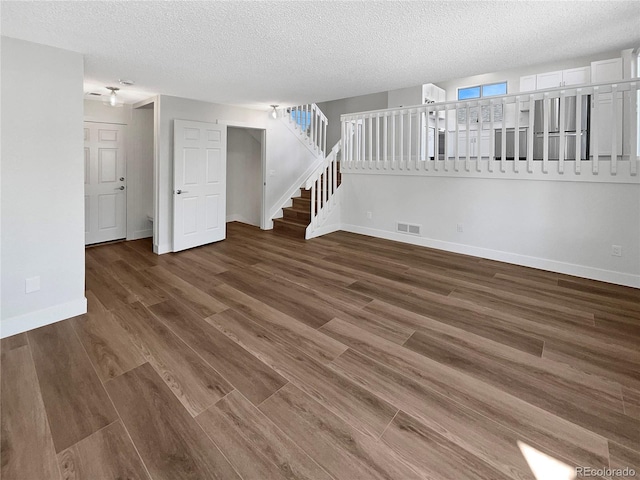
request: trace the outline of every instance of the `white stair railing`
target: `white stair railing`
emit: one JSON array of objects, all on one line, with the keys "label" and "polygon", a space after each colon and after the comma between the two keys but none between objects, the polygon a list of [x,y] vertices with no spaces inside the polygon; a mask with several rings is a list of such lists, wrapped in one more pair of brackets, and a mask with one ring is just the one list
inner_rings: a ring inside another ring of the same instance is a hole
[{"label": "white stair railing", "polygon": [[307,229],[307,239],[316,230],[322,226],[323,222],[329,215],[337,205],[337,195],[340,184],[340,161],[342,141],[338,141],[321,165],[309,177],[304,187],[307,190],[311,189],[311,221]]},{"label": "white stair railing", "polygon": [[301,134],[305,135],[309,143],[315,151],[325,156],[327,152],[326,147],[327,128],[328,122],[327,118],[315,103],[288,107],[284,111],[285,119],[297,129]]},{"label": "white stair railing", "polygon": [[[406,175],[432,175],[510,178],[534,178],[554,180],[640,182],[638,174],[638,95],[640,79],[626,81],[559,88],[464,101],[455,101],[342,115],[342,172]],[[557,118],[548,114],[551,110],[559,112]],[[587,126],[577,128],[582,118]]]}]

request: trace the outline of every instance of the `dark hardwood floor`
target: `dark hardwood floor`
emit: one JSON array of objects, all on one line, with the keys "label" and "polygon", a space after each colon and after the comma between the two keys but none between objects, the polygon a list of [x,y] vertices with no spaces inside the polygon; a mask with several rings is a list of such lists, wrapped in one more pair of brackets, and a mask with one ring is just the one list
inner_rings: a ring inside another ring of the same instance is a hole
[{"label": "dark hardwood floor", "polygon": [[341,232],[305,242],[232,222],[225,241],[176,254],[154,256],[149,240],[111,244],[86,249],[88,314],[2,340],[2,427],[1,474],[3,480],[87,479],[224,480],[318,479],[549,480],[573,478],[565,473],[576,467],[635,469],[640,479],[640,290]]}]

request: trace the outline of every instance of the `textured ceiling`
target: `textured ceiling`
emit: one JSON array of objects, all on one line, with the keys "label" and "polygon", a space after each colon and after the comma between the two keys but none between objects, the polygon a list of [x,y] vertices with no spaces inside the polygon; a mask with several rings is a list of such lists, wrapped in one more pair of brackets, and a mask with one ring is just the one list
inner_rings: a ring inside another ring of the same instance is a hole
[{"label": "textured ceiling", "polygon": [[328,1],[244,2],[203,1],[85,2],[23,2],[1,1],[2,35],[84,53],[87,84],[109,85],[121,78],[134,79],[139,90],[230,104],[260,106],[322,101],[576,57],[640,45],[640,1],[624,1],[512,1],[508,2],[470,1],[375,2],[369,1],[333,2]]}]

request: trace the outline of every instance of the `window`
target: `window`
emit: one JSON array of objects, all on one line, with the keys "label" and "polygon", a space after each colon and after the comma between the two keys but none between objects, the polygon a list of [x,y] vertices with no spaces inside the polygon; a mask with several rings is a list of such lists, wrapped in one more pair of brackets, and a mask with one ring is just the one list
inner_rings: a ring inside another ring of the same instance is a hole
[{"label": "window", "polygon": [[[502,95],[507,94],[507,81],[468,87],[458,89],[458,100],[465,100]],[[489,122],[491,111],[488,104],[481,107],[482,122]],[[469,123],[478,123],[478,107],[471,107],[469,110],[470,114]],[[502,105],[494,105],[494,121],[498,122],[502,121]],[[466,110],[462,108],[458,110],[458,123],[466,123]]]},{"label": "window", "polygon": [[458,89],[458,100],[465,100],[484,97],[503,95],[507,93],[507,81],[468,87]]},{"label": "window", "polygon": [[476,98],[480,98],[481,94],[481,86],[470,87],[462,88],[458,89],[458,100],[464,100]]},{"label": "window", "polygon": [[507,92],[507,82],[499,82],[501,83],[487,84],[482,86],[482,97],[494,96],[501,95],[505,95]]}]

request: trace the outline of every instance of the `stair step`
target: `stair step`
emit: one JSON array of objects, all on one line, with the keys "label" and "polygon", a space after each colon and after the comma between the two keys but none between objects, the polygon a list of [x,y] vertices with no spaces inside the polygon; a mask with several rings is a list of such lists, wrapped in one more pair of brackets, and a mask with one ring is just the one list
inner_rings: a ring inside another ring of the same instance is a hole
[{"label": "stair step", "polygon": [[311,210],[311,202],[310,198],[308,199],[299,197],[295,197],[291,200],[293,200],[293,207],[294,209],[305,210],[310,212]]},{"label": "stair step", "polygon": [[284,219],[296,219],[300,221],[304,221],[308,225],[310,221],[311,217],[310,208],[306,209],[295,208],[291,207],[283,208]]},{"label": "stair step", "polygon": [[306,231],[308,224],[303,224],[292,221],[289,219],[279,218],[274,220],[274,231],[278,233],[284,234],[296,238],[305,238]]},{"label": "stair step", "polygon": [[300,188],[301,196],[300,198],[306,198],[310,199],[311,195],[311,190],[306,190],[302,188]]}]

